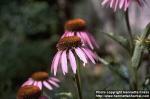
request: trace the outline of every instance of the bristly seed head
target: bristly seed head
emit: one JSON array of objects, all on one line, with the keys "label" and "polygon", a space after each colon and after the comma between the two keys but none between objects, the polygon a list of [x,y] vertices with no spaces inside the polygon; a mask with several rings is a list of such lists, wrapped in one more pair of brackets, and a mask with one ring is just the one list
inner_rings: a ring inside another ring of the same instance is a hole
[{"label": "bristly seed head", "polygon": [[18,92],[17,95],[17,99],[38,99],[41,95],[41,91],[38,87],[31,85],[28,85],[21,87]]},{"label": "bristly seed head", "polygon": [[36,72],[32,74],[31,77],[33,79],[37,81],[43,81],[48,79],[49,77],[48,73],[46,72]]},{"label": "bristly seed head", "polygon": [[57,49],[60,50],[62,50],[69,49],[73,47],[77,47],[81,46],[82,42],[81,44],[81,39],[77,36],[67,36],[69,37],[65,37],[61,39],[60,39],[57,45]]},{"label": "bristly seed head", "polygon": [[71,31],[78,31],[85,30],[86,26],[86,24],[85,20],[78,18],[76,19],[70,20],[65,23],[65,29]]}]

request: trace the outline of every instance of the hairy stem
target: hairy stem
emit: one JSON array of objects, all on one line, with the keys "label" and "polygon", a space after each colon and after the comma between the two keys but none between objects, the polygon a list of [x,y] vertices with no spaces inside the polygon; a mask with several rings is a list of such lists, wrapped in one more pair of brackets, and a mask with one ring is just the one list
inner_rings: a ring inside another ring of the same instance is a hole
[{"label": "hairy stem", "polygon": [[129,12],[127,8],[127,11],[125,13],[125,19],[128,31],[128,33],[130,41],[130,51],[132,55],[134,43],[133,42],[134,39],[133,38],[132,32],[129,20]]},{"label": "hairy stem", "polygon": [[143,51],[145,47],[143,43],[146,38],[147,38],[150,33],[150,24],[148,24],[146,28],[144,33],[141,34],[143,35],[141,35],[139,40],[136,42],[134,52],[133,50],[133,54],[131,62],[131,66],[130,70],[131,76],[132,76],[130,82],[132,91],[133,90],[138,90],[138,76],[137,78],[138,74],[138,69],[140,65],[141,61],[141,58],[143,54]]}]

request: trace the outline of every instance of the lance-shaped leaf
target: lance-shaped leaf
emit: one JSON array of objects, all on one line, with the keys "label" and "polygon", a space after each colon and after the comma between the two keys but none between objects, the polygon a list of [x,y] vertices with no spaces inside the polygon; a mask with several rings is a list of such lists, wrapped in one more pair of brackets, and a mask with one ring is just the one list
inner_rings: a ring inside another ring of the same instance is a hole
[{"label": "lance-shaped leaf", "polygon": [[105,34],[111,38],[118,43],[128,51],[130,50],[129,47],[129,43],[127,39],[122,36],[112,33],[103,33]]},{"label": "lance-shaped leaf", "polygon": [[110,63],[104,59],[100,57],[97,59],[103,64],[108,67],[110,71],[118,76],[127,83],[129,83],[129,81],[128,77],[127,77],[120,71],[119,70],[118,66],[117,68],[113,68],[116,66],[114,65],[120,65],[118,64],[114,64]]}]

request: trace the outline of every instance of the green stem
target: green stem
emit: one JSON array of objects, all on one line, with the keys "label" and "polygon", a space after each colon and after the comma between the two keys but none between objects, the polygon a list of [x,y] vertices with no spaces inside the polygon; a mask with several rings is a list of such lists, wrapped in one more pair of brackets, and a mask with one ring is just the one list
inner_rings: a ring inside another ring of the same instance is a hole
[{"label": "green stem", "polygon": [[82,99],[82,95],[81,86],[80,80],[79,71],[77,69],[77,73],[75,75],[75,79],[78,91],[79,97],[79,99]]},{"label": "green stem", "polygon": [[133,42],[133,37],[131,28],[129,20],[129,12],[127,8],[127,11],[125,13],[125,18],[128,31],[128,34],[130,38],[130,43],[131,53],[132,55],[134,43]]},{"label": "green stem", "polygon": [[80,79],[80,60],[77,58],[76,57],[78,66],[76,67],[78,67],[77,71],[75,75],[75,82],[77,87],[79,98],[79,99],[83,99],[82,96],[81,82]]},{"label": "green stem", "polygon": [[133,50],[133,54],[131,62],[131,66],[130,70],[131,76],[130,85],[131,83],[131,89],[133,90],[137,90],[138,88],[138,69],[140,65],[141,61],[141,58],[143,54],[143,51],[145,47],[143,43],[146,38],[147,38],[150,33],[150,24],[148,24],[146,28],[144,34],[143,32],[141,36],[140,37],[140,41],[139,39],[137,43],[136,41],[134,52]]}]

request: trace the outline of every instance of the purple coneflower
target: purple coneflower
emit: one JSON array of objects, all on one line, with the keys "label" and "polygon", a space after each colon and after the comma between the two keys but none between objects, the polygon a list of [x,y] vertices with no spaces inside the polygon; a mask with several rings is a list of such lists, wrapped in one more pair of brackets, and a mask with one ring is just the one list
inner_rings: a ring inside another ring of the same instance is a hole
[{"label": "purple coneflower", "polygon": [[44,87],[49,88],[47,89],[52,90],[54,85],[54,87],[59,87],[58,83],[60,82],[57,78],[53,77],[49,77],[48,73],[46,72],[36,72],[32,74],[32,76],[21,86],[29,85],[33,85],[39,87],[41,89]]},{"label": "purple coneflower", "polygon": [[146,1],[144,0],[103,0],[102,5],[111,6],[109,7],[114,9],[115,12],[117,8],[123,9],[125,12],[131,3],[133,1],[137,2],[141,7],[144,3]]},{"label": "purple coneflower", "polygon": [[92,49],[94,49],[94,47],[99,48],[99,47],[93,36],[86,30],[86,24],[85,20],[78,18],[77,19],[73,19],[66,22],[65,27],[65,32],[61,38],[69,36],[79,36],[80,37],[82,42],[86,45],[87,45]]},{"label": "purple coneflower", "polygon": [[31,85],[25,85],[27,86],[22,86],[18,91],[17,95],[17,99],[38,99],[41,95],[41,89],[40,91],[39,87]]},{"label": "purple coneflower", "polygon": [[80,37],[76,36],[67,36],[69,37],[64,37],[60,39],[57,45],[57,47],[58,51],[54,57],[51,68],[52,72],[54,72],[54,75],[56,75],[57,70],[58,66],[62,65],[61,66],[64,76],[66,72],[67,73],[68,73],[68,69],[67,64],[68,66],[68,60],[69,60],[71,67],[73,71],[73,73],[76,73],[77,67],[76,60],[75,56],[78,56],[80,60],[82,60],[84,64],[89,62],[88,61],[88,60],[93,61],[91,62],[95,63],[96,55],[89,49],[85,47],[83,47],[83,45],[81,41]]}]

